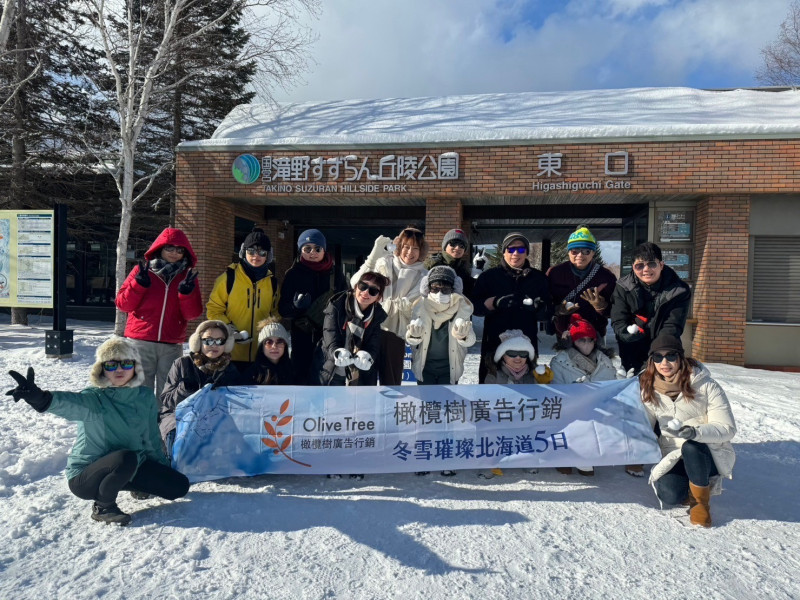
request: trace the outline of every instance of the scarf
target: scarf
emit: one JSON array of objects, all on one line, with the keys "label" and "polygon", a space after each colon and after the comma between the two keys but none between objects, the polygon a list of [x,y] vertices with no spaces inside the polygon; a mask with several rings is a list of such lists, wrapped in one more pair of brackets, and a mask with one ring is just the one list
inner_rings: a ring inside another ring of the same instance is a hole
[{"label": "scarf", "polygon": [[674,402],[681,392],[678,382],[679,373],[675,373],[672,377],[665,378],[658,373],[655,373],[653,386],[656,391],[669,397]]},{"label": "scarf", "polygon": [[456,314],[459,308],[459,303],[453,301],[455,296],[451,294],[451,301],[447,305],[436,302],[428,297],[424,298],[425,307],[427,312],[431,318],[435,329],[439,329],[443,323],[450,321]]},{"label": "scarf", "polygon": [[[593,268],[584,270],[584,275],[582,276],[576,273],[577,270],[572,265],[572,272],[582,278],[579,284],[565,296],[564,301],[573,301],[588,285],[599,270],[601,265],[597,262],[593,262]],[[578,273],[582,273],[579,270]]]},{"label": "scarf", "polygon": [[307,261],[301,256],[299,260],[300,264],[306,267],[315,272],[318,272],[330,270],[333,266],[333,257],[326,253],[321,261],[315,262]]},{"label": "scarf", "polygon": [[520,370],[513,370],[507,363],[503,362],[501,366],[501,370],[507,375],[511,377],[516,381],[518,381],[524,377],[524,375],[528,373],[530,367],[528,363],[524,363]]},{"label": "scarf", "polygon": [[345,343],[344,347],[354,354],[360,349],[366,329],[369,325],[374,315],[374,310],[375,304],[370,305],[365,315],[357,305],[353,292],[347,292],[347,296],[345,300],[345,311],[346,315],[345,330]]},{"label": "scarf", "polygon": [[150,261],[150,270],[168,285],[174,277],[188,266],[188,262],[186,258],[180,260],[173,263],[170,263],[161,258],[155,258]]},{"label": "scarf", "polygon": [[523,267],[519,268],[513,267],[506,262],[504,258],[500,261],[501,266],[510,274],[516,279],[520,277],[525,276],[532,268],[527,258]]},{"label": "scarf", "polygon": [[207,375],[211,375],[217,372],[224,371],[230,363],[231,355],[227,353],[225,353],[214,359],[212,359],[201,353],[190,353],[194,364],[203,373]]},{"label": "scarf", "polygon": [[269,267],[269,263],[266,262],[259,267],[255,267],[248,262],[243,257],[240,262],[245,272],[253,284],[267,276],[270,272]]},{"label": "scarf", "polygon": [[575,367],[588,375],[594,372],[597,366],[597,358],[596,349],[591,352],[589,356],[584,355],[580,351],[573,347],[572,347],[567,350],[568,356]]}]

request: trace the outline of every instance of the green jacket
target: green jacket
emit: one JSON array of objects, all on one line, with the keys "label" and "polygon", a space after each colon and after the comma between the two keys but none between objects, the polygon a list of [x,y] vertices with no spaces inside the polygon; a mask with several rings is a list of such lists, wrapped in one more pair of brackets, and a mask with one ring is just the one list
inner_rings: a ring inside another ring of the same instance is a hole
[{"label": "green jacket", "polygon": [[112,387],[106,388],[90,387],[78,393],[57,391],[52,393],[52,401],[47,411],[69,420],[78,422],[77,438],[68,459],[66,475],[69,480],[76,477],[90,464],[113,451],[130,450],[137,452],[139,466],[147,459],[169,465],[163,451],[157,422],[158,402],[151,388],[139,387]]}]

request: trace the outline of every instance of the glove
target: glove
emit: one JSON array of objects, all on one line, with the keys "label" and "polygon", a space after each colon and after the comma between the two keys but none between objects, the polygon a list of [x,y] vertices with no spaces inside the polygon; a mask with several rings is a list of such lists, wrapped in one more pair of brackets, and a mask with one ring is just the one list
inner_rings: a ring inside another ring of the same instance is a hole
[{"label": "glove", "polygon": [[584,383],[587,379],[588,375],[583,375],[579,377],[572,383]]},{"label": "glove", "polygon": [[581,298],[590,303],[596,312],[600,313],[608,307],[608,301],[600,293],[600,288],[596,287],[594,288],[590,288],[586,290],[581,294]]},{"label": "glove", "polygon": [[339,348],[334,351],[334,362],[335,366],[340,367],[345,367],[349,366],[353,363],[353,359],[352,355],[350,351],[343,348]]},{"label": "glove", "polygon": [[310,293],[296,292],[293,300],[293,304],[296,309],[303,311],[307,309],[312,303],[312,298]]},{"label": "glove", "polygon": [[8,374],[16,381],[17,387],[6,392],[6,395],[12,396],[16,403],[21,399],[26,402],[39,413],[45,412],[49,407],[52,400],[52,395],[50,392],[41,390],[34,382],[34,369],[28,366],[27,373],[27,377],[23,377],[20,373],[12,370]]},{"label": "glove", "polygon": [[686,440],[690,440],[694,439],[697,435],[697,429],[691,426],[683,426],[677,432],[676,436],[682,438]]},{"label": "glove", "polygon": [[248,331],[244,330],[240,331],[234,331],[233,337],[236,343],[242,345],[251,343],[250,335]]},{"label": "glove", "polygon": [[414,338],[421,338],[424,333],[424,327],[421,319],[418,318],[411,321],[408,326],[407,331],[407,336]]},{"label": "glove", "polygon": [[526,296],[523,300],[521,307],[525,310],[532,312],[538,312],[544,303],[544,301],[539,297],[532,299]]},{"label": "glove", "polygon": [[141,286],[145,288],[149,287],[151,283],[149,272],[150,268],[149,262],[145,259],[138,262],[139,269],[135,277],[136,282]]},{"label": "glove", "polygon": [[637,326],[638,325],[633,324],[628,326],[623,332],[617,334],[620,341],[629,343],[638,341],[644,338],[644,330]]},{"label": "glove", "polygon": [[372,249],[365,262],[368,264],[370,269],[374,269],[375,266],[380,258],[388,254],[387,245],[392,243],[392,239],[386,236],[379,236],[375,241]]},{"label": "glove", "polygon": [[642,333],[644,333],[644,330],[647,326],[648,318],[638,315],[634,315],[634,324],[637,325]]},{"label": "glove", "polygon": [[534,370],[533,374],[535,379],[538,384],[546,384],[551,382],[554,378],[554,374],[550,367],[545,365],[537,365]]},{"label": "glove", "polygon": [[556,306],[554,312],[556,316],[566,316],[576,312],[579,308],[578,304],[570,302],[564,301]]},{"label": "glove", "polygon": [[472,322],[468,320],[464,320],[459,318],[455,320],[452,330],[452,334],[456,339],[463,340],[467,338],[472,330]]},{"label": "glove", "polygon": [[474,268],[480,271],[484,269],[487,260],[484,254],[484,249],[480,249],[476,254],[472,262]]},{"label": "glove", "polygon": [[181,283],[178,288],[179,293],[184,295],[188,295],[194,290],[198,273],[196,269],[191,269],[187,274],[185,278]]},{"label": "glove", "polygon": [[361,350],[357,352],[352,364],[358,369],[362,371],[368,371],[372,366],[374,361],[371,356],[367,351]]},{"label": "glove", "polygon": [[520,307],[520,300],[513,294],[509,294],[501,297],[496,297],[493,303],[496,310],[508,310]]}]

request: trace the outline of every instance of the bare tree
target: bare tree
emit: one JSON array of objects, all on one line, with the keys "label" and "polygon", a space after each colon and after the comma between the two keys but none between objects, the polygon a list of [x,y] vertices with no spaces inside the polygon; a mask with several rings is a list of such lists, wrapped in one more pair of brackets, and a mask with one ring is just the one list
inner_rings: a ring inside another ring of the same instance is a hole
[{"label": "bare tree", "polygon": [[795,89],[800,83],[800,0],[795,0],[790,6],[788,15],[781,24],[777,39],[761,50],[764,62],[763,66],[757,71],[756,76],[760,82],[770,85],[790,86]]},{"label": "bare tree", "polygon": [[[126,255],[134,205],[147,194],[154,182],[171,164],[163,163],[145,172],[138,171],[137,147],[143,128],[158,108],[157,100],[197,74],[188,61],[180,79],[165,77],[165,73],[174,73],[181,62],[181,52],[200,39],[235,12],[244,10],[250,13],[251,40],[246,50],[236,61],[256,60],[262,73],[260,92],[267,97],[274,87],[290,85],[306,65],[305,51],[312,39],[309,29],[300,23],[299,16],[303,11],[315,16],[319,8],[319,0],[232,0],[215,15],[198,26],[192,24],[191,16],[208,4],[205,0],[76,0],[76,18],[82,17],[104,52],[104,71],[109,76],[94,78],[97,90],[114,102],[118,120],[117,152],[110,164],[107,156],[98,155],[99,162],[115,180],[121,205],[120,224],[116,250],[116,290],[120,287],[126,275]],[[115,327],[118,334],[124,329],[124,315],[118,312]],[[251,12],[257,8],[261,17]]]},{"label": "bare tree", "polygon": [[16,8],[16,0],[3,0],[2,9],[2,17],[0,17],[0,54],[5,52]]}]

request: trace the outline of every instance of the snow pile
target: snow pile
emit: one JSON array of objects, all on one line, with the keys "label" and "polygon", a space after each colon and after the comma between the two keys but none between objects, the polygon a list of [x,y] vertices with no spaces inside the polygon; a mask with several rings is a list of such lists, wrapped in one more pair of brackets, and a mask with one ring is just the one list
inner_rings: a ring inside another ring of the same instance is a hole
[{"label": "snow pile", "polygon": [[[487,481],[466,470],[454,476],[369,475],[362,481],[330,480],[320,476],[263,476],[194,485],[186,499],[136,501],[123,492],[120,507],[134,515],[131,527],[106,526],[89,520],[90,503],[71,496],[62,471],[76,431],[73,425],[6,399],[0,417],[0,598],[267,598],[289,596],[299,598],[522,598],[788,598],[800,597],[797,573],[800,563],[800,405],[796,400],[800,376],[711,364],[711,373],[723,384],[732,402],[740,433],[734,440],[738,460],[724,495],[712,499],[713,529],[690,528],[683,509],[661,510],[646,480],[626,476],[621,467],[599,467],[594,478],[543,470],[536,475],[514,470]],[[13,327],[0,320],[0,367],[4,390],[12,386],[4,372],[33,365],[44,389],[82,389],[96,348],[111,331],[105,325],[74,322],[76,357],[59,362],[44,358],[44,327]],[[477,354],[468,355],[467,382],[476,382]],[[552,341],[543,335],[539,346],[548,348]]]},{"label": "snow pile", "polygon": [[223,121],[209,140],[185,142],[178,146],[184,150],[222,149],[245,145],[249,147],[270,146],[275,147],[441,144],[520,143],[535,141],[569,142],[609,140],[688,139],[795,137],[800,133],[800,90],[777,92],[742,90],[716,92],[685,88],[633,88],[560,92],[510,93],[400,99],[359,100],[275,104],[238,105]]}]

